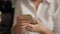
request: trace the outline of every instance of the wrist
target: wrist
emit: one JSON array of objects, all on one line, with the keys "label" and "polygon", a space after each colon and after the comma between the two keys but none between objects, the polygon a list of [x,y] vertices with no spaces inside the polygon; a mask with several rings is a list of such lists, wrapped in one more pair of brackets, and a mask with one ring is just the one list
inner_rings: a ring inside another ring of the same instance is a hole
[{"label": "wrist", "polygon": [[47,34],[51,32],[47,29],[43,29],[43,30],[38,31],[42,33],[44,34]]},{"label": "wrist", "polygon": [[43,33],[45,34],[49,34],[50,32],[50,31],[46,29]]},{"label": "wrist", "polygon": [[46,34],[55,34],[55,33],[47,29],[43,30],[45,31],[41,31],[41,33]]}]

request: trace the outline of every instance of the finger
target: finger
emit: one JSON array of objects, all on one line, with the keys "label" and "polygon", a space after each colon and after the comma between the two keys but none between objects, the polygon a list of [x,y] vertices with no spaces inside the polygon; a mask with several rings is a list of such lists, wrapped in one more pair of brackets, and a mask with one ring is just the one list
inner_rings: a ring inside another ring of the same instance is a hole
[{"label": "finger", "polygon": [[28,27],[33,28],[35,26],[32,24],[28,24]]},{"label": "finger", "polygon": [[26,28],[27,26],[27,25],[23,25],[19,27]]},{"label": "finger", "polygon": [[22,16],[18,16],[17,19],[23,19],[23,17]]},{"label": "finger", "polygon": [[37,19],[33,18],[34,24],[37,24],[36,20]]},{"label": "finger", "polygon": [[36,24],[40,24],[41,21],[39,19],[35,18],[35,21],[38,23]]},{"label": "finger", "polygon": [[31,23],[27,20],[17,20],[17,22],[21,24],[22,23],[28,23],[26,24]]},{"label": "finger", "polygon": [[24,22],[16,24],[20,26],[25,26],[26,25],[27,27],[28,23],[27,22]]},{"label": "finger", "polygon": [[20,20],[22,19],[18,20],[17,18],[17,22],[18,24],[25,23],[30,23],[30,21],[28,20],[23,20],[25,19]]},{"label": "finger", "polygon": [[27,27],[25,28],[29,31],[31,31],[32,28],[31,27]]},{"label": "finger", "polygon": [[40,24],[41,21],[38,19],[34,17],[33,20],[34,20],[36,24]]}]

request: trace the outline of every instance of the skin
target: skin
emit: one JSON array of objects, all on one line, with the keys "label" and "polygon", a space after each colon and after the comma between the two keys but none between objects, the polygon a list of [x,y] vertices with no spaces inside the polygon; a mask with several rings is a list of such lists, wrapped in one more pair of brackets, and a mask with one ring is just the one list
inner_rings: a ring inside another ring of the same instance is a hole
[{"label": "skin", "polygon": [[43,26],[38,19],[34,18],[36,20],[37,24],[33,25],[34,24],[29,24],[27,27],[28,30],[34,32],[40,32],[42,34],[54,34],[56,33],[52,32],[48,29]]},{"label": "skin", "polygon": [[[30,24],[30,21],[28,19],[24,20],[25,19],[21,16],[18,16],[17,19],[17,23],[15,27],[13,27],[13,33],[16,34],[23,34],[24,29],[26,29],[33,32],[39,32],[43,34],[54,34],[56,33],[52,32],[43,26],[39,20],[35,18],[32,18],[35,20],[36,24],[32,25],[34,24]],[[43,2],[41,1],[43,0],[32,0],[35,6],[36,11],[37,10],[39,3]]]},{"label": "skin", "polygon": [[33,3],[35,7],[35,11],[36,9],[37,11],[39,4],[43,2],[43,0],[32,0]]},{"label": "skin", "polygon": [[17,18],[17,23],[15,27],[13,27],[13,33],[16,34],[23,34],[24,29],[26,29],[32,32],[40,32],[42,34],[54,34],[56,33],[52,32],[43,26],[38,19],[34,18],[34,19],[36,22],[36,24],[34,25],[29,23],[31,22],[29,20],[25,20],[20,16],[18,17]]}]

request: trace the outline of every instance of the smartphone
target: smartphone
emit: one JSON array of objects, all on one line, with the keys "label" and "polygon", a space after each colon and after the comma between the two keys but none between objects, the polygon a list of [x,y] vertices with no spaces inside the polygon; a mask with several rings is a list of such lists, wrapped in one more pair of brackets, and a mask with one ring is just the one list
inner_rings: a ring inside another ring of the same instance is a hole
[{"label": "smartphone", "polygon": [[24,19],[28,19],[30,22],[30,24],[36,24],[33,19],[31,15],[27,14],[24,14],[23,17]]}]

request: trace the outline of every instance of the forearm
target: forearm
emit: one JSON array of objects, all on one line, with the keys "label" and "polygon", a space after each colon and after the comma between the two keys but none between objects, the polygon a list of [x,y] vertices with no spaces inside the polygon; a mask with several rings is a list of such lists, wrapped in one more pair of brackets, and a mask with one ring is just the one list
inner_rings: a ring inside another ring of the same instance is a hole
[{"label": "forearm", "polygon": [[22,34],[22,30],[22,29],[24,29],[19,26],[15,26],[13,29],[13,34]]},{"label": "forearm", "polygon": [[45,34],[56,34],[53,32],[49,31],[45,31]]},{"label": "forearm", "polygon": [[43,34],[55,34],[55,33],[48,30],[46,30],[41,33]]}]

